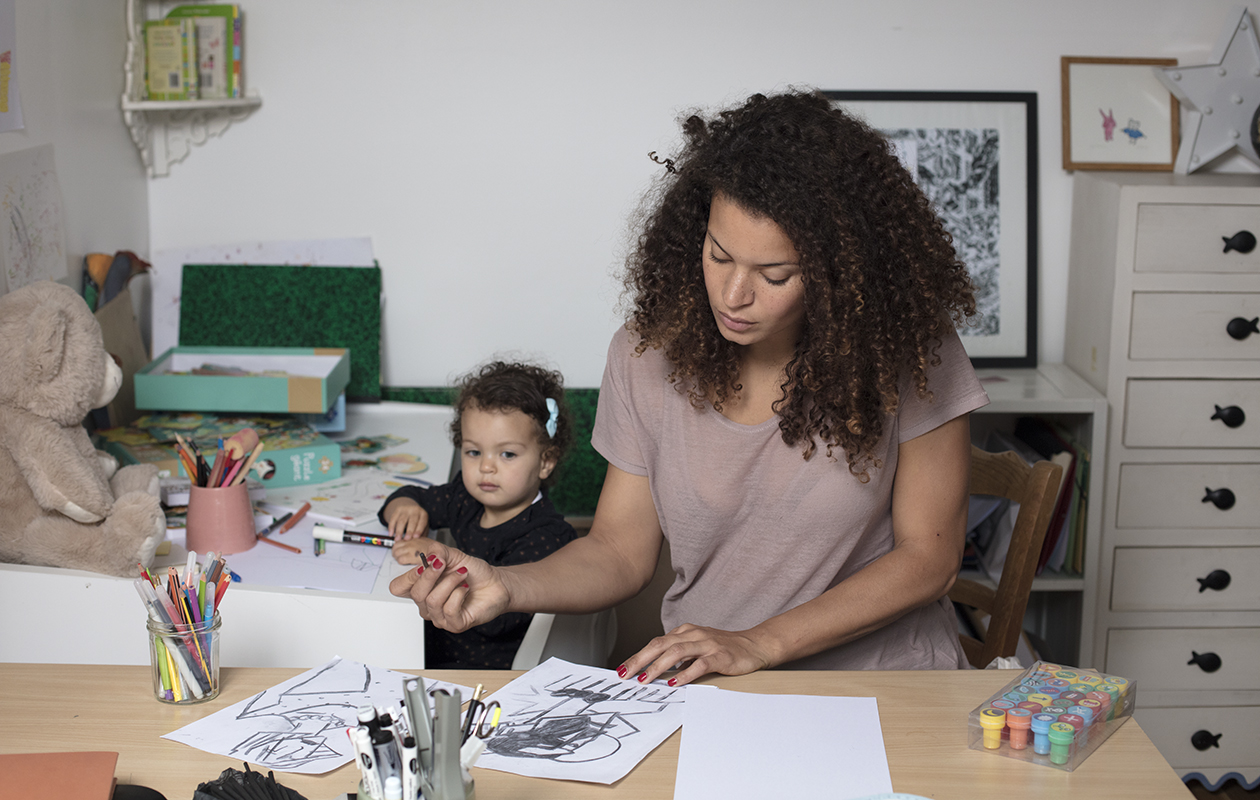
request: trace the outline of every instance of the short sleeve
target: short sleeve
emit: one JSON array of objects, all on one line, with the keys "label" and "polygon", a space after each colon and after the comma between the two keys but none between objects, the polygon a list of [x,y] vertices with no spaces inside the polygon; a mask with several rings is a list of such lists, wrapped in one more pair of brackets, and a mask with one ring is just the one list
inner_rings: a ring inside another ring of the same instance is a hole
[{"label": "short sleeve", "polygon": [[630,346],[630,332],[623,327],[614,337],[609,347],[597,407],[591,442],[594,449],[614,466],[630,474],[644,476],[648,475],[647,462],[641,443],[644,430],[640,408],[633,393],[631,383],[639,364],[631,364],[634,349]]},{"label": "short sleeve", "polygon": [[941,362],[927,370],[927,386],[931,398],[920,397],[914,387],[907,380],[901,388],[901,407],[898,413],[899,443],[903,443],[929,432],[951,420],[987,405],[989,399],[978,379],[957,333],[951,331],[943,340],[937,352]]}]

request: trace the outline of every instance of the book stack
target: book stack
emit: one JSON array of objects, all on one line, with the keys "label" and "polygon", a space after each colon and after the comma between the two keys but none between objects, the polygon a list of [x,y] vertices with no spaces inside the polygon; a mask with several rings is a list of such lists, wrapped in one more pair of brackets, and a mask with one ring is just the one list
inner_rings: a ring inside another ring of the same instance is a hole
[{"label": "book stack", "polygon": [[147,100],[229,99],[243,97],[242,18],[238,4],[221,3],[184,5],[173,7],[165,19],[146,21],[144,31]]},{"label": "book stack", "polygon": [[[1047,570],[1067,576],[1083,575],[1084,547],[1090,464],[1090,453],[1071,432],[1054,422],[1038,417],[1022,417],[1017,420],[1013,433],[992,431],[982,448],[990,452],[1015,451],[1030,465],[1043,459],[1062,465],[1063,477],[1037,566],[1037,576]],[[967,547],[974,555],[974,562],[995,582],[999,581],[1019,505],[1002,499],[972,497]]]}]

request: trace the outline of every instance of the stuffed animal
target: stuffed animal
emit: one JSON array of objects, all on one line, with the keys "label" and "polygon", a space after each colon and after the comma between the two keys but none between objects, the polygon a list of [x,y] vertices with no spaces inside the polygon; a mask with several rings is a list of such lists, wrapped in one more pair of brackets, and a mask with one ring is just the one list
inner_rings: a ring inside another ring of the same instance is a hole
[{"label": "stuffed animal", "polygon": [[137,465],[119,468],[111,456],[95,450],[81,422],[90,409],[108,405],[122,384],[122,370],[104,347],[101,329],[82,297],[65,285],[43,280],[0,297],[0,561],[73,568],[126,577],[139,575],[139,564],[148,566],[165,535],[165,522],[158,498],[159,482],[155,466]]}]

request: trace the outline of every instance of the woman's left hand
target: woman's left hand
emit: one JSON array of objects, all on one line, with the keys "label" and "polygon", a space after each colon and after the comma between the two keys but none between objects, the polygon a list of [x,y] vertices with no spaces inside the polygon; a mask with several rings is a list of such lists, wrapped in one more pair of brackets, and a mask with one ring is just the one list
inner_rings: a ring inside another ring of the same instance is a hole
[{"label": "woman's left hand", "polygon": [[751,631],[733,632],[687,624],[683,624],[663,636],[654,638],[648,645],[621,665],[617,671],[620,677],[636,679],[640,683],[649,683],[681,663],[685,666],[667,682],[672,686],[685,685],[707,674],[742,675],[772,666],[771,658]]}]

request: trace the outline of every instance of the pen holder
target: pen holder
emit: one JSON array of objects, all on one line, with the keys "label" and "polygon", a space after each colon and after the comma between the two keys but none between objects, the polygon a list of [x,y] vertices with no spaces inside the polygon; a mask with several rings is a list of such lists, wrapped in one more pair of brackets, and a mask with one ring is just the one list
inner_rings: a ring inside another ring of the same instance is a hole
[{"label": "pen holder", "polygon": [[246,484],[242,482],[229,487],[211,488],[191,486],[186,525],[186,546],[188,550],[202,553],[211,551],[223,554],[233,554],[247,551],[256,545],[257,539],[253,512]]},{"label": "pen holder", "polygon": [[219,692],[219,646],[221,618],[216,612],[212,619],[190,625],[170,625],[150,618],[148,624],[151,671],[155,695],[159,701],[176,704],[198,703],[215,698]]}]

